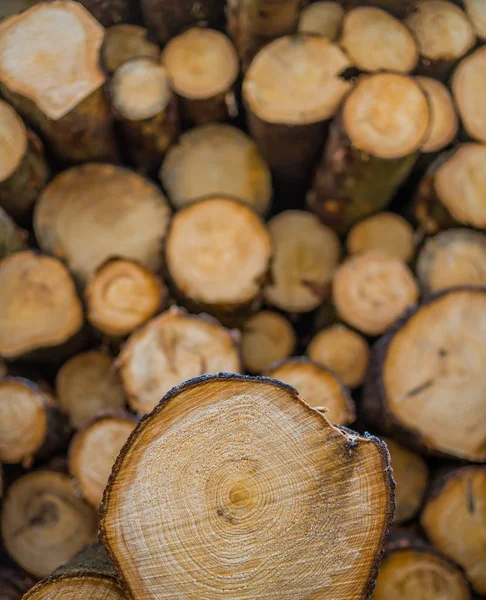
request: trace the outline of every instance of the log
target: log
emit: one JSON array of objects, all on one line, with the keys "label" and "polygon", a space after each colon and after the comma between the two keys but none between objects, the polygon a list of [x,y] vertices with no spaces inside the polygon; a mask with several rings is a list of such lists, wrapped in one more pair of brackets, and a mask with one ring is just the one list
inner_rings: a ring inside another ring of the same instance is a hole
[{"label": "log", "polygon": [[261,310],[244,322],[241,331],[241,346],[242,358],[245,369],[250,373],[260,374],[272,364],[288,357],[293,353],[297,341],[295,333],[289,320],[279,313],[267,310]]},{"label": "log", "polygon": [[348,233],[346,240],[346,246],[348,253],[352,255],[366,251],[376,250],[406,262],[410,261],[415,253],[415,237],[413,228],[404,218],[397,214],[388,212],[380,212],[365,219],[355,224]]},{"label": "log", "polygon": [[271,267],[271,280],[263,291],[267,304],[291,312],[308,312],[318,307],[330,294],[330,285],[332,277],[339,261],[341,249],[339,239],[333,230],[319,222],[316,216],[304,211],[288,210],[275,216],[269,221],[268,226],[273,241],[275,252]]},{"label": "log", "polygon": [[401,442],[425,452],[476,461],[486,460],[486,435],[484,426],[486,411],[482,390],[481,350],[484,346],[485,334],[481,326],[486,310],[486,289],[478,287],[449,289],[425,299],[423,303],[397,323],[374,347],[372,365],[368,373],[363,402],[363,410],[368,420]]},{"label": "log", "polygon": [[122,447],[137,424],[137,419],[129,413],[120,413],[100,416],[82,428],[74,437],[69,448],[69,470],[77,482],[84,498],[96,508],[98,508],[103,498],[103,493],[109,478],[114,462]]},{"label": "log", "polygon": [[110,84],[110,94],[116,118],[120,124],[129,162],[142,174],[151,174],[157,171],[167,150],[175,138],[178,126],[175,97],[171,94],[166,71],[157,61],[149,58],[135,58],[124,63],[115,71]]},{"label": "log", "polygon": [[421,76],[417,76],[416,80],[425,92],[429,101],[431,113],[431,119],[429,131],[421,149],[422,153],[433,156],[438,152],[443,150],[455,140],[458,133],[459,123],[453,99],[447,87],[441,82],[429,77]]},{"label": "log", "polygon": [[139,22],[141,17],[138,3],[130,0],[78,0],[105,28],[120,23],[130,23]]},{"label": "log", "polygon": [[[204,315],[190,315],[178,308],[172,308],[154,319],[129,337],[118,358],[118,366],[131,409],[140,415],[150,412],[170,389],[193,377],[209,373],[241,371],[241,363],[238,338],[230,331],[221,326],[216,320]],[[141,363],[145,368],[140,369]]]},{"label": "log", "polygon": [[114,256],[135,260],[153,272],[159,271],[162,265],[162,245],[170,216],[170,208],[164,195],[154,184],[130,170],[113,165],[93,163],[71,168],[54,178],[44,190],[37,203],[34,215],[34,228],[37,240],[43,251],[61,257],[80,283],[84,284],[106,260]]},{"label": "log", "polygon": [[63,413],[66,414],[72,427],[79,430],[99,414],[110,410],[117,411],[122,410],[125,406],[126,400],[124,392],[113,361],[104,351],[92,350],[77,355],[65,362],[59,370],[56,379],[56,391]]},{"label": "log", "polygon": [[134,261],[123,259],[110,259],[100,267],[87,283],[84,294],[87,311],[87,319],[89,323],[104,335],[117,338],[126,336],[147,321],[166,306],[168,299],[168,292],[163,280],[152,273]]},{"label": "log", "polygon": [[4,258],[14,253],[27,249],[26,241],[28,236],[27,232],[19,228],[4,210],[0,206],[0,259]]},{"label": "log", "polygon": [[225,120],[230,116],[236,116],[236,108],[233,92],[233,88],[239,71],[237,54],[229,39],[221,32],[210,29],[193,28],[172,39],[165,48],[162,57],[162,61],[166,69],[173,90],[179,99],[183,119],[191,125],[201,125],[212,122]]},{"label": "log", "polygon": [[431,166],[420,183],[412,202],[414,216],[424,233],[431,235],[443,229],[461,224],[486,230],[486,206],[483,201],[486,184],[486,178],[484,174],[484,166],[486,159],[486,145],[471,143],[466,143],[458,146],[452,151],[441,154]]},{"label": "log", "polygon": [[486,558],[486,549],[484,545],[484,524],[486,520],[486,466],[469,466],[452,470],[434,484],[421,516],[421,524],[431,542],[440,550],[463,568],[475,592],[486,595],[486,573],[484,569]]},{"label": "log", "polygon": [[209,124],[188,131],[181,136],[178,143],[169,150],[160,170],[160,178],[173,206],[178,209],[206,196],[217,195],[234,197],[249,205],[260,214],[265,214],[270,206],[272,194],[271,174],[254,141],[241,130],[226,124]]},{"label": "log", "polygon": [[0,462],[7,464],[21,464],[25,468],[30,467],[36,460],[49,458],[56,452],[65,449],[71,432],[65,418],[61,415],[58,402],[53,396],[31,381],[18,377],[6,377],[0,381]]},{"label": "log", "polygon": [[195,312],[206,312],[228,318],[256,311],[261,303],[262,287],[268,275],[273,250],[269,232],[257,214],[247,206],[237,200],[221,197],[212,197],[187,206],[175,214],[166,237],[165,250],[165,263],[174,293],[181,303]]},{"label": "log", "polygon": [[429,481],[429,473],[427,465],[423,458],[390,438],[384,436],[383,440],[386,444],[390,455],[393,472],[393,476],[396,484],[395,491],[396,508],[394,522],[396,524],[401,524],[410,520],[415,517],[422,505]]},{"label": "log", "polygon": [[446,79],[458,61],[475,45],[476,39],[472,24],[464,11],[456,5],[444,0],[424,0],[417,3],[404,22],[414,35],[417,41],[420,53],[419,70],[420,74],[427,75],[437,79]]},{"label": "log", "polygon": [[193,0],[141,0],[143,15],[147,28],[161,44],[165,44],[171,39],[192,27],[197,26],[207,27],[215,29],[223,29],[225,21],[225,4],[219,0],[201,0],[195,4]]},{"label": "log", "polygon": [[[401,19],[405,18],[416,6],[418,0],[367,0],[366,4],[372,6],[385,10],[394,16]],[[364,0],[339,0],[340,4],[346,9],[356,8],[362,6]]]},{"label": "log", "polygon": [[385,547],[385,554],[380,564],[380,570],[373,596],[374,600],[428,600],[432,598],[440,598],[444,600],[471,600],[471,592],[461,569],[443,554],[425,543],[419,538],[400,532],[393,535]]},{"label": "log", "polygon": [[338,425],[347,425],[355,421],[356,417],[355,405],[348,391],[337,376],[325,367],[311,361],[306,357],[294,357],[280,362],[269,367],[265,372],[266,376],[278,380],[295,388],[303,401],[314,409],[324,414],[330,423]]},{"label": "log", "polygon": [[463,59],[455,70],[453,75],[451,84],[455,102],[463,125],[469,137],[482,143],[486,143],[486,110],[482,101],[481,95],[481,91],[486,75],[486,47],[481,47],[470,55]]},{"label": "log", "polygon": [[41,131],[62,164],[93,160],[117,160],[117,151],[112,129],[112,120],[103,87],[105,79],[98,62],[99,51],[105,30],[79,3],[68,0],[55,0],[51,2],[42,2],[23,12],[4,20],[0,27],[0,86],[2,93],[26,120],[33,123]]},{"label": "log", "polygon": [[298,23],[301,9],[306,0],[228,0],[227,13],[228,29],[236,47],[242,64],[242,68],[244,72],[248,69],[254,57],[261,48],[276,38],[297,32]]},{"label": "log", "polygon": [[477,37],[482,41],[486,40],[486,7],[483,0],[463,0],[466,12],[474,28]]},{"label": "log", "polygon": [[40,192],[47,182],[50,172],[45,158],[42,144],[35,134],[28,130],[19,115],[9,104],[0,100],[0,126],[2,134],[0,149],[0,206],[17,220],[24,218],[30,214],[32,207]]},{"label": "log", "polygon": [[149,39],[148,31],[143,27],[127,23],[123,23],[106,28],[105,34],[102,46],[100,50],[100,62],[104,70],[110,75],[116,71],[121,65],[130,60],[137,58],[148,58],[156,61],[160,61],[161,54],[160,47],[154,42]]},{"label": "log", "polygon": [[415,304],[419,297],[419,288],[412,274],[403,261],[378,251],[367,251],[347,258],[338,268],[333,279],[333,301],[339,315],[343,321],[367,335],[374,336],[383,334],[404,312],[407,308]]},{"label": "log", "polygon": [[424,92],[413,78],[402,74],[388,73],[379,73],[371,75],[363,75],[345,100],[340,114],[332,123],[328,139],[318,164],[312,188],[307,197],[308,206],[318,214],[323,221],[343,233],[360,220],[383,209],[389,204],[398,188],[406,179],[414,165],[430,126],[430,113],[427,99]]},{"label": "log", "polygon": [[311,340],[307,348],[306,352],[310,359],[336,373],[345,385],[351,388],[356,388],[363,383],[367,371],[369,360],[369,347],[363,336],[342,324],[335,324],[319,331]]},{"label": "log", "polygon": [[334,116],[343,97],[353,84],[340,76],[352,64],[339,47],[320,36],[302,35],[279,38],[264,48],[256,57],[246,75],[243,84],[243,98],[247,111],[248,127],[271,169],[278,192],[288,192],[288,188],[302,192],[307,186],[324,139],[329,120]]},{"label": "log", "polygon": [[2,566],[0,568],[0,600],[21,600],[26,592],[36,583],[36,579],[32,577],[20,569],[10,565]]},{"label": "log", "polygon": [[422,288],[426,292],[434,292],[455,286],[474,285],[486,285],[486,235],[481,232],[463,228],[447,230],[437,234],[433,237],[427,239],[419,254],[416,269],[418,279]]},{"label": "log", "polygon": [[301,33],[322,35],[334,43],[338,39],[344,15],[344,10],[340,4],[334,1],[321,0],[312,3],[304,7],[301,11],[297,30]]},{"label": "log", "polygon": [[67,564],[59,568],[50,576],[39,583],[24,596],[23,600],[64,600],[68,598],[76,598],[94,600],[126,600],[127,598],[121,587],[117,582],[115,574],[105,550],[99,543],[93,543],[85,548]]},{"label": "log", "polygon": [[[371,592],[381,546],[393,512],[392,485],[386,449],[375,437],[363,437],[333,427],[319,412],[308,407],[291,387],[273,380],[224,374],[190,380],[170,393],[134,433],[117,460],[101,508],[100,537],[128,591],[135,600],[190,597],[216,600],[224,595],[242,599],[292,600],[338,594],[350,600],[365,598]],[[192,548],[190,553],[179,552],[181,547]],[[326,557],[326,561],[316,561],[316,556]],[[157,520],[157,529],[150,526]]]},{"label": "log", "polygon": [[364,6],[350,10],[344,17],[338,42],[348,55],[354,66],[362,72],[374,72],[386,70],[403,73],[410,73],[415,69],[419,58],[417,43],[408,28],[400,21],[385,11],[371,6]]},{"label": "log", "polygon": [[7,359],[14,359],[29,354],[33,357],[36,350],[39,359],[43,349],[45,357],[53,359],[62,352],[74,349],[84,324],[82,306],[69,272],[59,260],[29,251],[22,251],[3,259],[0,264],[0,314],[9,316],[0,320],[0,356]]},{"label": "log", "polygon": [[96,537],[97,517],[95,510],[86,502],[80,498],[76,486],[68,475],[52,471],[42,470],[32,472],[19,478],[8,488],[3,501],[0,518],[2,539],[5,548],[13,560],[26,571],[37,577],[45,577],[51,574],[53,570],[67,562]]}]

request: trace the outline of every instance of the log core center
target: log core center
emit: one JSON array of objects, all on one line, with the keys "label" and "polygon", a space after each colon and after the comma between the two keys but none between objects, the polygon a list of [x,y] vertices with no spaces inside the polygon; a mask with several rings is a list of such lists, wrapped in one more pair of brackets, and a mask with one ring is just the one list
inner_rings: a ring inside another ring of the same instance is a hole
[{"label": "log core center", "polygon": [[234,505],[239,508],[243,508],[248,506],[251,502],[252,498],[252,494],[246,483],[242,481],[237,483],[230,489],[229,496],[230,503]]}]

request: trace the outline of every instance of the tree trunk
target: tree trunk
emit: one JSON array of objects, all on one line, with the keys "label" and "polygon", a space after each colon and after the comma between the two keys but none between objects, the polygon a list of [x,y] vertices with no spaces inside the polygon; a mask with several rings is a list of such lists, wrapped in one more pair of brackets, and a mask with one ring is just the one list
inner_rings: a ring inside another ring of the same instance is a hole
[{"label": "tree trunk", "polygon": [[193,312],[206,312],[214,316],[228,319],[256,311],[261,304],[262,288],[267,278],[273,250],[269,232],[256,213],[243,203],[228,198],[212,197],[190,205],[176,213],[167,232],[165,247],[165,261],[168,274],[175,296]]},{"label": "tree trunk", "polygon": [[19,478],[8,488],[3,502],[1,514],[1,530],[3,543],[8,553],[16,563],[28,572],[38,577],[47,577],[55,569],[68,561],[96,537],[97,519],[96,513],[90,505],[79,498],[79,492],[69,476],[52,471],[41,470],[32,472]]},{"label": "tree trunk", "polygon": [[15,110],[8,104],[0,100],[0,125],[2,133],[2,156],[0,172],[0,205],[13,217],[18,220],[29,216],[33,205],[49,177],[50,171],[45,158],[42,144],[35,134],[28,130]]},{"label": "tree trunk", "polygon": [[463,568],[475,592],[486,595],[486,573],[484,569],[486,558],[486,549],[484,543],[484,524],[486,520],[486,465],[459,468],[451,471],[435,482],[421,516],[421,524],[431,542],[438,548]]},{"label": "tree trunk", "polygon": [[65,261],[82,286],[106,260],[115,256],[135,260],[153,272],[159,271],[162,265],[162,245],[170,215],[170,208],[164,195],[154,184],[128,169],[111,165],[94,163],[71,168],[54,178],[40,197],[34,213],[34,228],[38,244],[44,252],[56,255]]},{"label": "tree trunk", "polygon": [[57,259],[37,254],[31,251],[22,251],[5,258],[0,264],[0,314],[9,316],[0,320],[0,356],[10,360],[29,354],[34,357],[36,350],[39,358],[43,349],[44,356],[53,360],[59,355],[73,349],[81,334],[84,323],[82,306],[70,274],[63,264]]},{"label": "tree trunk", "polygon": [[[116,160],[117,152],[112,129],[112,121],[103,88],[105,78],[99,66],[99,51],[105,31],[80,4],[66,0],[56,0],[52,2],[42,2],[22,13],[5,20],[0,27],[0,81],[2,93],[27,121],[32,122],[42,133],[61,163],[81,162],[91,160]],[[12,61],[10,56],[23,56],[23,61]],[[24,52],[27,44],[30,52]],[[32,37],[33,27],[37,33]]]},{"label": "tree trunk", "polygon": [[93,350],[75,356],[65,363],[58,372],[56,379],[56,393],[59,399],[62,411],[68,418],[73,428],[78,429],[84,426],[99,414],[110,410],[117,411],[124,409],[126,400],[124,392],[112,359],[105,352]]},{"label": "tree trunk", "polygon": [[215,29],[223,29],[225,21],[225,4],[219,0],[201,0],[196,3],[192,0],[141,0],[143,14],[147,27],[155,36],[161,44],[165,44],[171,39],[191,27],[199,25]]},{"label": "tree trunk", "polygon": [[258,213],[262,215],[266,214],[270,206],[272,195],[272,185],[270,172],[254,141],[241,130],[226,124],[211,124],[190,130],[182,135],[178,143],[169,150],[161,168],[160,177],[166,191],[173,206],[178,209],[206,196],[222,195],[236,198],[249,205]]},{"label": "tree trunk", "polygon": [[103,493],[109,478],[114,462],[122,447],[137,424],[137,420],[132,414],[126,413],[100,415],[81,429],[72,440],[69,450],[69,470],[76,480],[85,499],[98,509],[103,497]]},{"label": "tree trunk", "polygon": [[305,5],[305,0],[229,0],[227,9],[228,23],[228,29],[236,47],[241,60],[243,71],[247,70],[253,58],[263,46],[276,38],[297,32],[298,25],[301,8]]},{"label": "tree trunk", "polygon": [[0,260],[10,255],[27,249],[27,245],[26,242],[28,234],[27,232],[19,228],[4,210],[0,206]]},{"label": "tree trunk", "polygon": [[170,92],[165,69],[157,62],[148,58],[135,58],[122,64],[115,72],[110,85],[110,94],[117,118],[120,123],[129,161],[142,174],[155,174],[159,168],[164,155],[176,136],[177,128],[176,99]]},{"label": "tree trunk", "polygon": [[107,27],[121,23],[136,23],[140,22],[141,16],[138,3],[131,0],[79,0],[82,5],[105,27]]},{"label": "tree trunk", "polygon": [[[168,599],[177,596],[216,600],[225,594],[244,599],[284,600],[339,595],[350,600],[366,598],[372,590],[381,548],[393,511],[393,485],[385,446],[372,436],[366,438],[333,427],[321,414],[304,404],[292,388],[274,380],[224,374],[194,379],[171,391],[137,430],[119,456],[106,491],[101,514],[101,538],[133,600]],[[363,498],[366,498],[366,519],[362,518]],[[181,547],[191,548],[190,554],[180,552]],[[316,556],[326,556],[326,561],[316,561]],[[151,526],[156,519],[159,525],[155,531]]]},{"label": "tree trunk", "polygon": [[130,60],[137,58],[148,58],[156,61],[160,61],[161,52],[158,44],[150,40],[147,29],[136,25],[128,24],[124,23],[119,25],[113,25],[106,30],[102,46],[100,52],[100,62],[105,71],[110,75],[116,71],[121,65]]},{"label": "tree trunk", "polygon": [[421,306],[404,316],[374,347],[372,367],[369,371],[363,401],[363,411],[371,422],[403,443],[427,452],[475,461],[486,460],[486,435],[484,426],[486,410],[482,392],[481,351],[485,346],[486,335],[481,325],[486,313],[486,288],[450,288],[425,300]]},{"label": "tree trunk", "polygon": [[457,62],[475,45],[476,39],[472,25],[466,14],[457,6],[445,0],[424,0],[418,3],[405,19],[405,23],[415,36],[417,40],[420,54],[420,58],[418,70],[420,74],[427,75],[437,79],[446,80]]},{"label": "tree trunk", "polygon": [[316,1],[306,6],[301,10],[298,27],[299,33],[317,34],[327,38],[332,42],[336,42],[339,36],[344,15],[344,10],[338,2],[330,1]]},{"label": "tree trunk", "polygon": [[415,163],[427,134],[430,122],[430,113],[426,96],[413,78],[404,75],[391,73],[381,73],[360,77],[355,87],[344,102],[341,113],[331,125],[329,137],[318,165],[312,188],[307,197],[308,206],[318,214],[323,221],[343,233],[360,220],[385,208],[391,201],[399,187],[406,179]]},{"label": "tree trunk", "polygon": [[166,306],[168,301],[168,292],[163,280],[135,262],[123,259],[110,259],[96,271],[94,275],[90,278],[85,289],[85,300],[87,308],[87,320],[99,331],[104,335],[116,338],[123,338],[143,324]]},{"label": "tree trunk", "polygon": [[62,600],[73,597],[94,600],[126,600],[127,597],[117,582],[115,574],[105,550],[99,543],[94,543],[83,550],[68,563],[58,569],[46,579],[40,582],[24,596],[23,600]]},{"label": "tree trunk", "polygon": [[434,292],[455,286],[474,285],[486,285],[486,237],[484,233],[465,228],[444,231],[427,240],[418,257],[416,269],[418,278],[422,288],[426,292]]},{"label": "tree trunk", "polygon": [[56,451],[63,450],[67,443],[70,433],[70,428],[60,412],[58,404],[54,397],[29,380],[16,377],[8,377],[0,380],[0,462],[7,464],[21,464],[26,468],[30,467],[36,459],[45,459],[53,455]]},{"label": "tree trunk", "polygon": [[261,51],[247,72],[243,85],[243,98],[247,109],[248,127],[272,171],[277,196],[300,198],[307,188],[316,162],[324,140],[329,121],[337,110],[345,93],[350,89],[352,84],[341,77],[342,73],[352,65],[341,49],[324,38],[308,35],[284,37],[274,41]]},{"label": "tree trunk", "polygon": [[[239,345],[239,337],[223,327],[215,320],[205,315],[199,316],[187,314],[184,310],[173,308],[148,322],[130,337],[121,352],[117,363],[131,409],[141,415],[150,412],[169,390],[190,378],[210,373],[225,372],[241,372],[241,364]],[[146,368],[140,371],[139,364],[145,364]]]}]

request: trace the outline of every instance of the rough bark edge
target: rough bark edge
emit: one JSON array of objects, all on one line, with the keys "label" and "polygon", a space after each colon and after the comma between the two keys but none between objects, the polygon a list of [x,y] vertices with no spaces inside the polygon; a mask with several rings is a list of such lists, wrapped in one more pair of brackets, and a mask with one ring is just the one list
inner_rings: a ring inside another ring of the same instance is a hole
[{"label": "rough bark edge", "polygon": [[104,524],[106,513],[106,505],[111,495],[111,489],[122,467],[128,450],[137,437],[147,421],[158,416],[169,402],[181,392],[196,387],[201,383],[212,380],[227,381],[252,381],[266,383],[287,391],[291,395],[293,400],[304,406],[306,410],[318,420],[328,423],[331,428],[342,435],[345,448],[349,455],[361,440],[371,442],[377,447],[380,454],[384,481],[387,492],[387,508],[378,544],[379,549],[373,562],[370,566],[368,578],[363,588],[363,593],[358,600],[367,600],[372,594],[379,571],[380,562],[384,552],[384,546],[394,517],[396,505],[395,498],[395,482],[393,478],[390,457],[386,444],[379,438],[366,432],[362,435],[344,426],[335,426],[329,423],[322,414],[305,403],[300,397],[296,389],[289,385],[274,379],[263,376],[254,376],[225,373],[221,372],[213,375],[203,375],[186,381],[170,390],[161,400],[152,411],[144,415],[130,435],[121,450],[116,460],[107,484],[99,510],[99,526],[98,533],[100,541],[106,551],[116,575],[120,586],[129,598],[133,597],[130,589],[123,576],[123,572],[112,548]]},{"label": "rough bark edge", "polygon": [[[486,294],[486,286],[473,286],[469,285],[449,288],[430,294],[417,304],[408,308],[395,324],[380,337],[371,349],[370,366],[363,386],[362,407],[366,420],[377,427],[379,431],[396,439],[398,443],[415,450],[430,457],[435,457],[473,462],[479,465],[486,461],[473,461],[442,451],[437,450],[428,446],[423,435],[417,431],[401,423],[388,408],[386,400],[386,394],[383,379],[383,367],[389,347],[394,338],[407,324],[410,319],[424,307],[449,294],[461,291]],[[422,502],[422,506],[426,503],[427,498]]]}]

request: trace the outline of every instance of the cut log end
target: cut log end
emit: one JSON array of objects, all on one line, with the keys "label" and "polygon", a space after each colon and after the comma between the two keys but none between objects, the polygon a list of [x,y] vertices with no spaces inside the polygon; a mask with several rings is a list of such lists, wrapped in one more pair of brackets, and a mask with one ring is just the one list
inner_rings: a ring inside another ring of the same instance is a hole
[{"label": "cut log end", "polygon": [[158,45],[148,39],[148,33],[145,28],[132,24],[122,23],[124,24],[114,25],[106,29],[103,45],[101,49],[101,62],[105,70],[110,74],[114,73],[120,66],[131,59],[144,57],[158,61],[160,58],[160,49]]},{"label": "cut log end", "polygon": [[486,4],[481,0],[464,0],[464,4],[468,15],[472,23],[476,33],[478,37],[482,40],[486,40]]},{"label": "cut log end", "polygon": [[22,600],[66,600],[66,598],[76,598],[94,600],[126,600],[126,596],[118,584],[113,580],[89,574],[57,579],[54,581],[44,583],[28,593]]},{"label": "cut log end", "polygon": [[237,128],[222,124],[208,124],[191,130],[182,135],[178,144],[170,149],[164,161],[160,174],[163,183],[175,208],[179,209],[203,197],[216,194],[237,198],[249,205],[259,214],[263,214],[268,210],[272,194],[271,177],[270,172],[255,143],[251,138]]},{"label": "cut log end", "polygon": [[312,3],[301,10],[298,28],[300,33],[311,34],[318,34],[328,39],[332,42],[336,41],[339,35],[344,14],[344,9],[338,2],[322,0]]},{"label": "cut log end", "polygon": [[484,543],[484,524],[486,520],[486,466],[460,468],[452,471],[441,480],[437,481],[421,515],[421,524],[431,542],[440,550],[463,568],[475,592],[486,595],[486,573],[484,567],[486,559],[486,549]]},{"label": "cut log end", "polygon": [[327,120],[334,115],[344,95],[350,88],[352,84],[339,76],[352,64],[339,47],[323,37],[308,35],[298,35],[279,38],[265,47],[254,59],[246,75],[243,87],[243,94],[248,108],[262,121],[287,125],[303,125]]},{"label": "cut log end", "polygon": [[307,349],[307,353],[311,360],[326,367],[336,373],[345,385],[354,388],[362,384],[366,374],[369,361],[369,347],[363,336],[343,325],[337,324],[322,330],[314,336]]},{"label": "cut log end", "polygon": [[429,105],[424,92],[412,77],[393,73],[380,73],[370,76],[362,76],[344,103],[343,110],[344,127],[355,147],[376,157],[387,159],[397,159],[412,154],[420,149],[427,135],[430,123]]},{"label": "cut log end", "polygon": [[188,99],[208,99],[228,91],[235,81],[238,74],[238,59],[234,47],[225,35],[212,29],[193,28],[172,39],[165,48],[162,59],[165,66],[173,89],[178,95]]},{"label": "cut log end", "polygon": [[241,368],[238,344],[230,331],[224,328],[214,319],[204,316],[192,316],[179,309],[172,309],[151,320],[141,329],[130,336],[121,353],[118,362],[121,375],[131,408],[140,414],[150,412],[167,392],[173,387],[190,378],[209,373],[226,372],[239,372]]},{"label": "cut log end", "polygon": [[452,89],[455,101],[464,127],[469,136],[474,139],[484,143],[486,142],[486,108],[483,100],[484,98],[482,90],[486,76],[486,47],[481,47],[469,56],[463,59],[453,74],[452,83]]},{"label": "cut log end", "polygon": [[96,508],[100,505],[106,485],[114,463],[122,447],[137,424],[136,420],[131,414],[102,416],[96,419],[81,430],[75,437],[71,443],[69,451],[69,470],[76,480],[84,497]]},{"label": "cut log end", "polygon": [[83,311],[74,284],[67,270],[61,262],[54,258],[38,255],[30,251],[24,251],[15,254],[3,260],[0,266],[0,314],[8,315],[8,319],[3,319],[0,324],[0,355],[6,358],[15,358],[38,349],[56,346],[63,344],[80,331],[83,325]]},{"label": "cut log end", "polygon": [[347,237],[346,243],[347,249],[349,254],[356,254],[365,251],[376,250],[406,262],[410,261],[414,255],[415,249],[414,231],[411,225],[402,217],[394,213],[382,212],[361,221],[352,227]]},{"label": "cut log end", "polygon": [[380,335],[398,319],[407,308],[415,304],[419,296],[419,289],[411,273],[404,263],[398,259],[376,251],[368,251],[349,258],[337,269],[333,282],[333,300],[339,314],[345,322],[368,335]]},{"label": "cut log end", "polygon": [[72,426],[77,429],[83,426],[99,414],[109,410],[122,410],[125,405],[125,395],[120,381],[117,375],[113,361],[108,355],[100,351],[89,351],[75,356],[66,362],[58,372],[56,380],[56,390],[62,410],[67,416]]},{"label": "cut log end", "polygon": [[111,83],[111,94],[114,107],[123,118],[134,121],[152,118],[166,108],[171,96],[165,69],[154,60],[147,58],[135,58],[124,63],[116,70]]},{"label": "cut log end", "polygon": [[427,153],[438,152],[453,142],[457,135],[459,124],[458,119],[451,94],[445,85],[435,79],[429,77],[419,76],[416,79],[427,95],[430,105],[431,119],[430,128],[426,139],[422,146],[421,151]]},{"label": "cut log end", "polygon": [[[104,84],[104,76],[98,64],[98,55],[105,29],[78,3],[56,0],[48,3],[40,3],[25,11],[2,22],[0,29],[0,78],[10,91],[30,99],[48,118],[56,120],[64,116],[83,100]],[[25,52],[27,46],[29,51]]]},{"label": "cut log end", "polygon": [[427,240],[419,255],[417,263],[417,275],[422,288],[427,292],[433,292],[456,286],[467,285],[486,285],[486,237],[483,233],[468,229],[452,229],[440,233]]},{"label": "cut log end", "polygon": [[0,129],[1,133],[0,156],[0,183],[6,180],[15,172],[27,150],[27,131],[22,120],[14,109],[4,101],[0,101]]},{"label": "cut log end", "polygon": [[242,328],[242,337],[241,342],[243,362],[247,372],[260,374],[273,363],[288,357],[292,354],[296,344],[296,337],[291,324],[284,316],[272,311],[262,310],[251,317],[245,322]]},{"label": "cut log end", "polygon": [[[218,599],[223,595],[274,600],[319,597],[338,586],[341,596],[363,598],[370,593],[377,566],[377,560],[393,508],[391,485],[386,451],[375,438],[363,438],[336,430],[318,413],[301,402],[293,389],[273,380],[221,375],[193,380],[172,391],[138,429],[117,460],[104,497],[101,518],[101,538],[131,595],[149,600],[172,598],[176,595]],[[316,561],[316,556],[326,556],[326,561]],[[180,552],[180,547],[191,548],[191,552]],[[152,560],[144,560],[149,549]],[[167,516],[160,521],[160,510]]]},{"label": "cut log end", "polygon": [[80,498],[77,489],[69,476],[51,471],[37,471],[21,477],[10,486],[3,501],[1,516],[1,530],[4,545],[11,557],[28,572],[39,577],[45,577],[55,569],[69,560],[96,537],[97,518],[94,509]]},{"label": "cut log end", "polygon": [[346,389],[336,375],[324,367],[303,357],[285,360],[278,364],[272,366],[266,370],[265,375],[283,382],[295,388],[298,392],[300,397],[311,407],[323,413],[330,423],[338,425],[347,425],[355,421],[355,406]]},{"label": "cut log end", "polygon": [[240,202],[231,199],[216,197],[197,202],[176,213],[167,234],[165,250],[166,263],[169,275],[179,295],[189,303],[202,306],[211,312],[232,312],[253,303],[258,297],[267,274],[272,253],[272,245],[268,231],[254,211]]},{"label": "cut log end", "polygon": [[340,257],[340,243],[337,234],[331,229],[321,223],[317,217],[304,211],[290,210],[281,213],[270,220],[268,225],[275,249],[275,254],[271,269],[271,282],[265,287],[264,294],[267,303],[290,312],[307,312],[313,310],[329,297],[331,280]]},{"label": "cut log end", "polygon": [[475,34],[467,15],[458,6],[444,0],[426,0],[418,4],[404,22],[411,29],[418,42],[421,55],[426,59],[434,61],[442,60],[449,62],[455,61],[465,55],[475,43]]},{"label": "cut log end", "polygon": [[121,337],[126,336],[161,310],[167,301],[168,293],[166,288],[162,281],[145,268],[135,262],[123,259],[113,259],[104,264],[88,282],[85,291],[85,295],[87,307],[87,319],[97,329],[108,336]]},{"label": "cut log end", "polygon": [[418,61],[418,49],[414,38],[408,29],[399,21],[382,9],[366,6],[349,11],[343,19],[340,44],[349,56],[353,65],[362,71],[371,72],[386,70],[404,73],[408,73],[414,70]]}]

